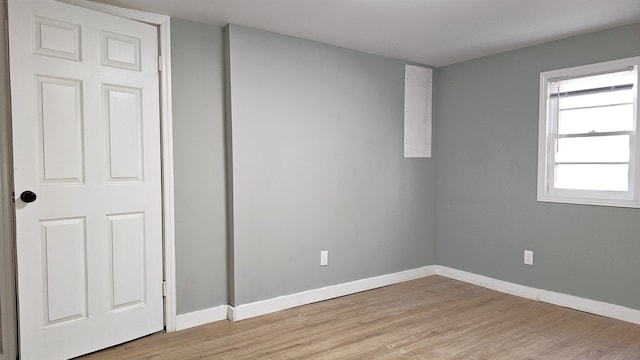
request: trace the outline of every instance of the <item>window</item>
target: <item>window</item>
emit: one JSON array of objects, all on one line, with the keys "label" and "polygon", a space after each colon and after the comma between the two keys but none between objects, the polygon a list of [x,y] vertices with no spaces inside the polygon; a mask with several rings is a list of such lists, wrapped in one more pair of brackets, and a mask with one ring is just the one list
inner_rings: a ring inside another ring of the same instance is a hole
[{"label": "window", "polygon": [[640,207],[640,173],[637,162],[640,157],[640,146],[636,141],[639,114],[638,103],[638,68],[640,64],[640,57],[626,59],[541,73],[538,176],[538,201],[630,207]]}]

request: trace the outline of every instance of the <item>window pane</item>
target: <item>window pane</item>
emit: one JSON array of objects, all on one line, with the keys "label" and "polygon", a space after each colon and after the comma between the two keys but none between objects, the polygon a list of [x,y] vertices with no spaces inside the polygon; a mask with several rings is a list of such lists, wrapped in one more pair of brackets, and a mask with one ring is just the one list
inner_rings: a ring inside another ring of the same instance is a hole
[{"label": "window pane", "polygon": [[634,95],[634,89],[627,89],[629,90],[624,90],[604,92],[590,94],[570,96],[560,96],[559,101],[559,109],[567,109],[587,107],[595,107],[613,104],[632,103]]},{"label": "window pane", "polygon": [[602,107],[560,111],[558,129],[559,134],[575,134],[593,132],[626,131],[633,131],[633,121],[634,117],[633,110],[633,103],[627,105]]},{"label": "window pane", "polygon": [[593,165],[556,165],[556,177],[554,187],[560,189],[592,190],[613,191],[628,191],[628,165],[615,164]]},{"label": "window pane", "polygon": [[622,85],[630,84],[634,83],[636,74],[634,70],[624,70],[615,72],[596,75],[585,76],[557,81],[555,81],[551,84],[553,92],[568,92],[599,88]]},{"label": "window pane", "polygon": [[558,162],[629,162],[629,135],[616,135],[614,136],[577,137],[575,138],[562,138],[558,139],[555,161]]}]

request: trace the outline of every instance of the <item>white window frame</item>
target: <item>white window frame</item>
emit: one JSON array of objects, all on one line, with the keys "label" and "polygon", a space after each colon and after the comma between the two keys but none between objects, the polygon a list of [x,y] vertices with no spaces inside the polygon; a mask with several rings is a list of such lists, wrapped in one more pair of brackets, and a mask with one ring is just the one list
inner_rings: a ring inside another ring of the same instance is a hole
[{"label": "white window frame", "polygon": [[640,127],[640,110],[638,104],[638,84],[640,84],[640,76],[635,79],[634,113],[635,117],[630,137],[629,170],[629,187],[627,192],[566,189],[559,189],[554,187],[554,145],[557,138],[557,120],[548,116],[549,82],[558,80],[576,78],[624,70],[634,66],[639,74],[640,74],[640,56],[623,59],[550,71],[542,72],[540,76],[539,138],[538,151],[538,178],[537,201],[578,204],[640,208],[640,167],[638,163],[640,156],[640,145],[637,139],[637,132]]}]

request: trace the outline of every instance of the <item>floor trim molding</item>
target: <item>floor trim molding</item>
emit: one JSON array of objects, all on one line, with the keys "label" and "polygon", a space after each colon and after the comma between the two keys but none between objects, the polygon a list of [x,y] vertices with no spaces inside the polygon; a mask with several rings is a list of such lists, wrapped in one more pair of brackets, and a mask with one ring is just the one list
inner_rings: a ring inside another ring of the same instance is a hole
[{"label": "floor trim molding", "polygon": [[538,289],[514,283],[512,283],[457,269],[438,265],[437,268],[437,275],[483,287],[501,292],[533,300],[538,300]]},{"label": "floor trim molding", "polygon": [[339,297],[394,284],[424,277],[436,274],[437,268],[434,264],[414,269],[364,279],[336,285],[329,286],[274,298],[240,305],[235,307],[229,306],[229,320],[234,321],[238,321],[286,309]]},{"label": "floor trim molding", "polygon": [[531,287],[499,280],[453,268],[437,265],[437,272],[438,275],[513,295],[590,313],[620,320],[637,324],[640,324],[640,310],[629,308],[622,306],[581,297]]},{"label": "floor trim molding", "polygon": [[609,303],[531,287],[492,278],[449,267],[437,265],[432,265],[418,268],[315,289],[241,305],[235,307],[230,305],[223,305],[184,314],[176,315],[176,330],[181,330],[221,320],[239,321],[274,312],[356,293],[433,275],[437,275],[517,296],[620,320],[633,323],[640,324],[640,310],[633,309]]},{"label": "floor trim molding", "polygon": [[629,308],[623,306],[575,296],[540,289],[538,300],[544,302],[573,309],[602,316],[637,324],[640,324],[640,310]]},{"label": "floor trim molding", "polygon": [[201,310],[177,315],[175,324],[176,326],[176,331],[182,330],[222,320],[226,320],[228,317],[228,305],[221,305],[218,306]]}]

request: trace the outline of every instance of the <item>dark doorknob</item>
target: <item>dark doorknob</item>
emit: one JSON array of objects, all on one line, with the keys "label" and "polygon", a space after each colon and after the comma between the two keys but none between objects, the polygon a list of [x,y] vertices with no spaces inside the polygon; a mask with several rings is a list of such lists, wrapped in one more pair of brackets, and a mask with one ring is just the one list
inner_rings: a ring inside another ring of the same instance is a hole
[{"label": "dark doorknob", "polygon": [[37,197],[35,193],[31,191],[28,190],[21,193],[20,198],[23,202],[28,203],[34,202],[35,201]]}]

